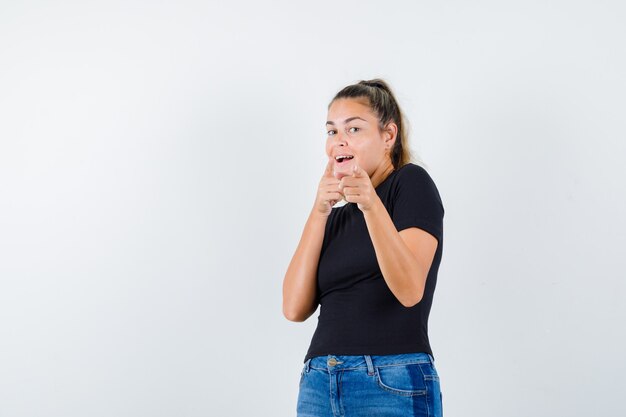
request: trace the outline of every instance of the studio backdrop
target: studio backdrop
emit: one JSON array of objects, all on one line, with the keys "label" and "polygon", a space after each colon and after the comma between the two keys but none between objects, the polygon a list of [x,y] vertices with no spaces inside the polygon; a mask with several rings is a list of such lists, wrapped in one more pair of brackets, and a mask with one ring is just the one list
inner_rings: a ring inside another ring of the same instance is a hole
[{"label": "studio backdrop", "polygon": [[410,149],[438,186],[445,209],[443,254],[429,322],[429,335],[441,381],[444,415],[449,417],[624,416],[625,335],[626,165],[626,91],[625,6],[619,1],[322,1],[305,3],[289,1],[1,1],[0,6],[0,417],[106,417],[295,416],[299,376],[319,311],[302,323],[289,322],[282,314],[282,279],[298,243],[324,168],[327,106],[335,93],[348,84],[380,76],[390,84],[408,120]]}]

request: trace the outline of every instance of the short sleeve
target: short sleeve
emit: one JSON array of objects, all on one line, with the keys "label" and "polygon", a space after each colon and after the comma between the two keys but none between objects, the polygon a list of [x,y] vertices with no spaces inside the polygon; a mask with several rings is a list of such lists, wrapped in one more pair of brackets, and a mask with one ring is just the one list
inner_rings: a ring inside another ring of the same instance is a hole
[{"label": "short sleeve", "polygon": [[395,189],[393,200],[392,220],[398,231],[411,227],[417,227],[426,231],[435,237],[440,243],[443,236],[443,224],[444,210],[442,201],[436,185],[428,173],[423,167],[413,164],[408,164],[398,174],[398,180]]}]

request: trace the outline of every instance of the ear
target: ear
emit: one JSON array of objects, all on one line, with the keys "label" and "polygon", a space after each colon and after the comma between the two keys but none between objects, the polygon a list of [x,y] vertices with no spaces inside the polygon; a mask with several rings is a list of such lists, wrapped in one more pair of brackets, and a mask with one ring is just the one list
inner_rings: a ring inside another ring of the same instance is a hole
[{"label": "ear", "polygon": [[386,126],[383,133],[383,137],[385,141],[386,146],[390,147],[389,148],[389,149],[393,148],[395,141],[397,137],[398,129],[397,125],[393,122],[389,122]]}]

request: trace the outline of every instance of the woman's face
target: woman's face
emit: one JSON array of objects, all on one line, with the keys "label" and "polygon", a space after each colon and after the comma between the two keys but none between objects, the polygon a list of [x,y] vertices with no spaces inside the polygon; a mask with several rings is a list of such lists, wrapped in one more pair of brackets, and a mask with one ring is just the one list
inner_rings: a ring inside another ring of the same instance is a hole
[{"label": "woman's face", "polygon": [[[367,172],[370,177],[378,170],[385,170],[391,163],[389,155],[395,140],[395,124],[390,122],[388,130],[380,132],[378,126],[378,120],[376,116],[367,104],[367,99],[340,98],[334,101],[329,109],[326,127],[327,133],[326,154],[334,159],[334,166],[335,176],[339,178],[352,173],[351,169],[355,163]],[[353,159],[336,160],[339,155],[352,155]]]}]

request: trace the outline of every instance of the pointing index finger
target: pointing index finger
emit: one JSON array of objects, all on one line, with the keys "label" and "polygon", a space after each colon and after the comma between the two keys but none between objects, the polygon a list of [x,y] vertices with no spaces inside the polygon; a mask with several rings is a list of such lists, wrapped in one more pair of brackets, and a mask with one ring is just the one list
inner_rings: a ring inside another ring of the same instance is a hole
[{"label": "pointing index finger", "polygon": [[329,157],[325,172],[325,176],[330,177],[334,177],[334,163],[333,159]]}]

